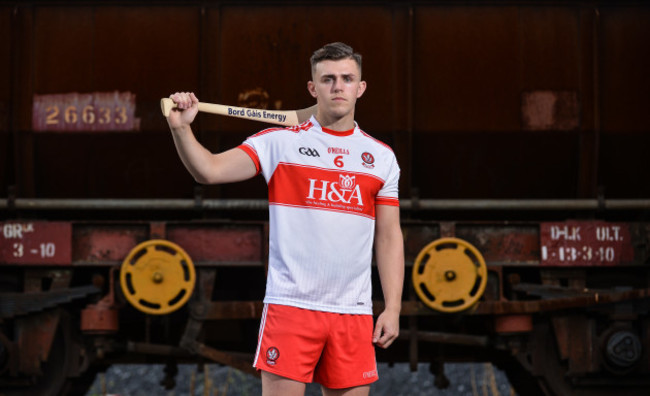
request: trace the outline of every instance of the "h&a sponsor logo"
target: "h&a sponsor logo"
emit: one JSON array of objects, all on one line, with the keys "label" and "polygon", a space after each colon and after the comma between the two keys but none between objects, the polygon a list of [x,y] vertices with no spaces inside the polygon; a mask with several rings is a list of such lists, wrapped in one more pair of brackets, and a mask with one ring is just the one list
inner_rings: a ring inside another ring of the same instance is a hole
[{"label": "h&a sponsor logo", "polygon": [[317,150],[312,148],[300,147],[298,151],[299,151],[300,154],[315,157],[320,157],[320,156]]},{"label": "h&a sponsor logo", "polygon": [[341,203],[348,204],[355,203],[356,205],[363,206],[363,201],[360,186],[356,184],[356,177],[354,176],[339,174],[339,178],[338,182],[334,182],[325,180],[309,179],[309,191],[307,199],[316,199],[322,201],[326,201],[334,203]]},{"label": "h&a sponsor logo", "polygon": [[378,375],[377,372],[377,370],[372,370],[363,373],[363,378],[366,379],[367,379],[379,376]]},{"label": "h&a sponsor logo", "polygon": [[278,359],[280,355],[279,350],[275,347],[269,347],[266,352],[267,364],[271,366],[274,366],[277,362]]}]

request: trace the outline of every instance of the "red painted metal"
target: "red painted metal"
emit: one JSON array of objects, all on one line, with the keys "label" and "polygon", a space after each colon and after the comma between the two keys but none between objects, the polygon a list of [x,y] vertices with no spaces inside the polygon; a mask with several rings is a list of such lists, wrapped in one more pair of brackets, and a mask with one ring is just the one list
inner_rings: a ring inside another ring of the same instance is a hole
[{"label": "red painted metal", "polygon": [[71,252],[72,228],[70,223],[64,222],[30,222],[13,221],[0,223],[0,264],[43,265],[69,265],[71,261]]},{"label": "red painted metal", "polygon": [[136,224],[126,226],[106,224],[98,225],[92,225],[75,227],[74,250],[74,254],[73,259],[75,263],[82,264],[93,264],[120,263],[128,254],[133,247],[148,238],[149,233],[147,224]]},{"label": "red painted metal", "polygon": [[227,226],[215,228],[215,224],[201,226],[190,226],[176,227],[169,225],[167,231],[167,239],[180,245],[188,254],[196,265],[201,265],[201,262],[228,262],[233,264],[250,265],[262,265],[263,249],[263,231],[262,226],[240,228]]},{"label": "red painted metal", "polygon": [[86,333],[99,334],[116,333],[119,329],[119,317],[118,319],[119,310],[105,306],[102,304],[96,304],[98,305],[93,305],[81,311],[81,330]]},{"label": "red painted metal", "polygon": [[119,308],[115,301],[115,284],[114,286],[115,273],[119,267],[113,267],[110,271],[109,280],[109,293],[97,303],[89,305],[81,311],[81,331],[94,334],[109,334],[119,331]]},{"label": "red painted metal", "polygon": [[548,222],[540,224],[541,254],[541,265],[550,266],[613,266],[632,262],[634,258],[634,252],[629,225],[624,223],[612,223],[600,221],[569,221],[565,222]]}]

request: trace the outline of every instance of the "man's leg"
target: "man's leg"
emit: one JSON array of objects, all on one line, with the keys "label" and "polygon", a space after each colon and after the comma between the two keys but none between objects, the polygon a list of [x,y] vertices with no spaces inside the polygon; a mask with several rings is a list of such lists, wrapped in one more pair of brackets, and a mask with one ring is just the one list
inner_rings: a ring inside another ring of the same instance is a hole
[{"label": "man's leg", "polygon": [[365,385],[361,386],[354,387],[341,389],[330,389],[325,387],[321,387],[324,396],[368,396],[370,389],[370,385]]},{"label": "man's leg", "polygon": [[276,375],[265,371],[261,371],[262,385],[262,396],[304,396],[306,384]]}]

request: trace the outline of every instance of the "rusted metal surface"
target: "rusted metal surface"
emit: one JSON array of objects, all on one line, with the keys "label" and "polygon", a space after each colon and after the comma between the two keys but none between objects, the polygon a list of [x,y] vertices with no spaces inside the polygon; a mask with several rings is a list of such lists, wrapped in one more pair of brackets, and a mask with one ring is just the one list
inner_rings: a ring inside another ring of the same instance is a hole
[{"label": "rusted metal surface", "polygon": [[109,285],[107,295],[100,300],[97,304],[89,304],[85,309],[81,310],[81,321],[80,327],[83,332],[95,334],[110,334],[119,331],[119,310],[120,306],[116,304],[115,293],[115,278],[118,267],[113,267],[109,272]]},{"label": "rusted metal surface", "polygon": [[[198,266],[211,265],[260,266],[266,265],[268,222],[228,222],[217,220],[174,222],[159,221],[147,222],[134,221],[56,222],[3,222],[1,238],[8,242],[1,245],[1,262],[8,264],[70,264],[83,266],[120,264],[134,246],[155,236],[174,242],[183,247]],[[641,223],[628,223],[595,221],[542,223],[536,222],[434,222],[411,221],[405,219],[402,224],[405,242],[406,263],[412,263],[423,247],[440,237],[443,231],[469,242],[481,252],[489,267],[504,266],[535,266],[541,263],[554,265],[564,256],[564,264],[587,266],[622,263],[635,266],[642,265],[650,255],[650,229]],[[575,235],[565,235],[564,229],[580,231]],[[22,248],[23,256],[33,255],[29,260],[18,256]],[[540,248],[540,244],[544,245],[546,253]],[[590,249],[592,257],[587,257]]]},{"label": "rusted metal surface", "polygon": [[259,377],[260,373],[252,366],[253,356],[249,354],[226,352],[215,349],[201,343],[195,341],[187,344],[186,346],[192,352],[221,364],[227,365],[254,376]]},{"label": "rusted metal surface", "polygon": [[56,329],[58,325],[60,312],[56,309],[26,317],[17,319],[16,332],[17,332],[16,341],[19,352],[19,370],[24,373],[35,375],[39,374],[41,362],[46,361],[49,355],[50,349],[56,333]]},{"label": "rusted metal surface", "polygon": [[[646,299],[650,298],[650,289],[638,289],[618,292],[614,291],[585,291],[578,296],[564,297],[557,297],[537,300],[515,301],[485,301],[479,302],[476,308],[466,313],[468,315],[497,315],[528,314],[575,309],[581,309],[603,305]],[[403,301],[401,314],[405,316],[434,315],[438,314],[420,302]],[[373,307],[375,314],[381,313],[384,305],[381,301],[373,301]]]},{"label": "rusted metal surface", "polygon": [[192,356],[190,352],[186,349],[175,346],[155,344],[144,343],[138,342],[127,342],[127,350],[135,353],[149,355],[156,355],[178,357],[184,358],[188,358]]},{"label": "rusted metal surface", "polygon": [[539,231],[536,224],[526,223],[515,224],[481,223],[458,223],[456,227],[456,236],[473,244],[481,253],[487,262],[493,265],[506,265],[516,263],[520,265],[537,264],[539,259]]},{"label": "rusted metal surface", "polygon": [[208,303],[197,303],[192,305],[192,316],[199,320],[234,319],[253,319],[260,318],[263,310],[263,303],[260,301],[213,301]]},{"label": "rusted metal surface", "polygon": [[494,329],[497,333],[506,334],[514,333],[529,332],[533,330],[532,315],[502,315],[494,317]]},{"label": "rusted metal surface", "polygon": [[236,227],[225,225],[220,227],[216,224],[202,226],[200,224],[175,227],[170,225],[167,232],[168,239],[182,246],[188,253],[197,266],[204,262],[220,262],[244,265],[262,265],[261,259],[263,254],[262,226]]},{"label": "rusted metal surface", "polygon": [[131,249],[141,242],[147,239],[148,231],[146,224],[141,224],[135,223],[128,225],[120,225],[119,223],[109,224],[100,224],[88,225],[80,224],[75,226],[73,245],[73,261],[77,263],[88,264],[95,264],[120,263],[128,255]]}]

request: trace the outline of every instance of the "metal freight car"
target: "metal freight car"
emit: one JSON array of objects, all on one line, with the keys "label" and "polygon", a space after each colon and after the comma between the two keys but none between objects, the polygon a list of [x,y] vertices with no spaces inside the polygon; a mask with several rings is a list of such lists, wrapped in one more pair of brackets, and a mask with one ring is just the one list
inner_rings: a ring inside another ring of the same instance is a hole
[{"label": "metal freight car", "polygon": [[[96,373],[117,362],[166,362],[171,384],[176,363],[212,361],[250,371],[264,293],[268,238],[266,187],[261,177],[237,185],[197,186],[179,162],[158,101],[177,90],[194,91],[204,101],[258,109],[302,109],[313,104],[306,90],[311,52],[329,41],[346,41],[364,55],[364,76],[369,88],[358,105],[357,120],[364,130],[393,147],[401,167],[400,193],[407,266],[399,341],[377,354],[383,362],[430,363],[438,385],[444,386],[444,362],[490,361],[504,370],[520,395],[647,395],[650,391],[650,182],[649,169],[650,7],[643,1],[185,1],[0,1],[0,394],[84,394]],[[266,125],[227,117],[200,115],[194,127],[199,139],[213,151],[229,149]],[[382,298],[375,273],[375,311],[381,310]]]}]

